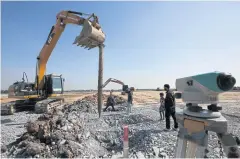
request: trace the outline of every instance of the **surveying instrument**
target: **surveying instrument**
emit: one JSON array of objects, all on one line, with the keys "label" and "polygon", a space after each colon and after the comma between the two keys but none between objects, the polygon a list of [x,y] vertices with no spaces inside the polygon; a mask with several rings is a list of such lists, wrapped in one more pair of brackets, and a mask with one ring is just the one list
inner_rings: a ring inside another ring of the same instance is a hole
[{"label": "surveying instrument", "polygon": [[[177,99],[182,98],[183,102],[186,103],[186,107],[180,112],[176,112],[176,117],[179,124],[179,129],[177,143],[175,153],[175,158],[207,158],[208,148],[208,132],[210,131],[215,132],[219,140],[220,149],[223,149],[227,158],[240,158],[240,154],[237,143],[235,139],[232,135],[227,132],[227,120],[223,117],[219,111],[219,110],[223,109],[218,105],[218,95],[221,93],[226,92],[232,89],[236,82],[235,78],[232,75],[221,72],[214,72],[210,73],[202,74],[199,75],[182,78],[176,80],[176,90],[182,93],[175,93],[175,96]],[[220,150],[220,156],[223,157],[223,151]],[[199,104],[205,104],[201,106]]]}]

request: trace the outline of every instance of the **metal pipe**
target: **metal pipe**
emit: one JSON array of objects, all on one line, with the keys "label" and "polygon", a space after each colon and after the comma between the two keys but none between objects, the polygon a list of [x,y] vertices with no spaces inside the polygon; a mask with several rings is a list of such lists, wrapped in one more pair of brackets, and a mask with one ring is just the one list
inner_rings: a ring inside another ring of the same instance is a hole
[{"label": "metal pipe", "polygon": [[103,86],[102,88],[103,84],[103,45],[99,45],[99,63],[98,78],[98,108],[99,118],[101,117],[102,105],[103,101],[102,100],[102,90]]}]

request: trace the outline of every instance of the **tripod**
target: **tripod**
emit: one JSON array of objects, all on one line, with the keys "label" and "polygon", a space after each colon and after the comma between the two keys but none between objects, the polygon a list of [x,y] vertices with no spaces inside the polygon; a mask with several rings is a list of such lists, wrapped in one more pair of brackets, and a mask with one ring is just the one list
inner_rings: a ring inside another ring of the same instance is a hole
[{"label": "tripod", "polygon": [[[240,153],[237,144],[235,140],[231,134],[227,133],[227,121],[221,114],[218,110],[221,110],[221,107],[217,107],[217,105],[212,105],[208,106],[208,109],[204,109],[196,104],[195,105],[191,104],[187,104],[187,107],[181,111],[176,113],[176,117],[179,124],[179,129],[177,142],[175,154],[175,158],[207,158],[206,154],[208,153],[208,130],[216,133],[220,142],[220,145],[222,145],[226,155],[229,158],[240,158]],[[223,152],[221,150],[221,156],[223,156]]]}]

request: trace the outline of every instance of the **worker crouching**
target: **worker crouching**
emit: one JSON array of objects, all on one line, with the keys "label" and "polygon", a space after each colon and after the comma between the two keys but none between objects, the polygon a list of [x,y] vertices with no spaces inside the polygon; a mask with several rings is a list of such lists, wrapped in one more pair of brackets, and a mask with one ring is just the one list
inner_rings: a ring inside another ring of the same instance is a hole
[{"label": "worker crouching", "polygon": [[115,99],[112,94],[112,91],[110,91],[110,95],[107,100],[106,107],[103,111],[106,111],[110,105],[111,107],[112,105],[112,111],[115,111],[115,108],[114,107],[116,103]]}]

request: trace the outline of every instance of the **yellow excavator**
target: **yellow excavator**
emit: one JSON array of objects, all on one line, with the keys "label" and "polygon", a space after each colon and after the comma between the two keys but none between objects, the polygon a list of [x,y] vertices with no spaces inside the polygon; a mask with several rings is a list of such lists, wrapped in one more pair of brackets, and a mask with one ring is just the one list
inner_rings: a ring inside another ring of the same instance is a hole
[{"label": "yellow excavator", "polygon": [[[36,113],[51,112],[64,101],[62,96],[64,91],[63,86],[64,80],[62,75],[51,74],[45,75],[46,65],[51,54],[67,24],[73,24],[82,26],[82,30],[79,36],[76,37],[73,44],[90,49],[104,45],[105,35],[101,28],[99,23],[98,18],[95,14],[86,14],[78,12],[72,11],[62,11],[57,14],[57,18],[56,23],[51,29],[46,41],[38,57],[37,56],[36,74],[35,83],[29,83],[26,74],[27,73],[23,73],[23,81],[15,83],[9,87],[8,92],[8,98],[15,98],[20,99],[14,103],[15,108],[22,107],[34,107]],[[87,18],[83,17],[87,16]]]},{"label": "yellow excavator", "polygon": [[128,85],[125,85],[122,81],[112,78],[110,78],[103,84],[102,88],[103,88],[110,82],[118,83],[118,84],[122,85],[122,90],[121,94],[124,95],[126,94],[126,91],[127,93],[129,89],[134,90],[136,89],[133,87],[128,88]]}]

